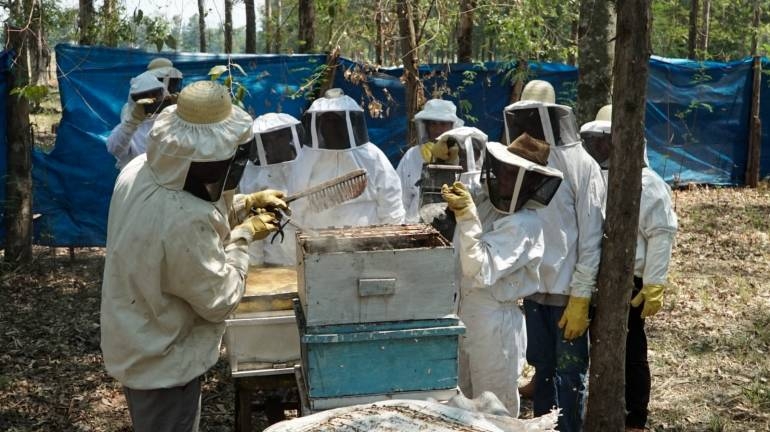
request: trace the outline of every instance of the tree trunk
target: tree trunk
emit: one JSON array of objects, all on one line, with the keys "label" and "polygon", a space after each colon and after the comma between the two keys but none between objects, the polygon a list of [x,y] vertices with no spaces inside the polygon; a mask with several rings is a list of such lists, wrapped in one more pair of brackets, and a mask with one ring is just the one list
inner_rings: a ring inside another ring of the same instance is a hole
[{"label": "tree trunk", "polygon": [[276,0],[276,5],[275,12],[276,16],[275,35],[273,46],[273,52],[280,53],[282,49],[282,10],[283,12],[282,4],[282,0]]},{"label": "tree trunk", "polygon": [[205,0],[198,0],[198,20],[199,42],[199,51],[204,53],[207,51],[206,38],[206,32],[205,17],[206,13],[205,8]]},{"label": "tree trunk", "polygon": [[245,31],[245,53],[256,53],[256,16],[254,0],[244,0],[246,20]]},{"label": "tree trunk", "polygon": [[102,8],[102,19],[103,23],[101,27],[104,33],[103,44],[109,47],[117,47],[118,43],[118,33],[117,28],[119,21],[116,0],[104,0]]},{"label": "tree trunk", "polygon": [[30,65],[30,83],[34,85],[47,85],[47,77],[50,56],[46,47],[45,32],[42,15],[44,12],[42,9],[40,0],[26,0],[28,13],[27,14],[30,19],[30,28],[32,32],[27,42],[27,54]]},{"label": "tree trunk", "polygon": [[375,43],[375,63],[379,66],[383,65],[385,55],[383,21],[383,17],[384,13],[383,9],[382,0],[377,0],[375,15],[375,26],[376,30]]},{"label": "tree trunk", "polygon": [[299,0],[299,36],[298,40],[299,46],[298,53],[310,53],[314,51],[315,25],[315,9],[314,0]]},{"label": "tree trunk", "polygon": [[473,12],[475,8],[475,0],[461,0],[460,7],[459,28],[457,40],[458,45],[457,52],[457,61],[460,63],[470,63],[472,60],[472,48]]},{"label": "tree trunk", "polygon": [[[32,194],[31,161],[32,139],[29,118],[29,104],[27,98],[12,95],[7,98],[6,104],[7,128],[6,132],[7,144],[7,166],[5,214],[4,221],[6,231],[5,248],[5,262],[28,263],[32,258]],[[9,48],[17,53],[11,71],[7,76],[10,88],[19,88],[29,84],[29,77],[27,51],[25,47],[34,36],[29,28],[23,29],[6,26],[6,39]]]},{"label": "tree trunk", "polygon": [[79,28],[79,45],[93,45],[95,41],[94,38],[94,21],[95,11],[94,9],[93,0],[79,0],[78,26]]},{"label": "tree trunk", "polygon": [[271,4],[272,0],[265,0],[264,13],[264,27],[263,31],[265,40],[265,52],[268,53],[274,52],[272,50],[272,32],[271,28],[272,14],[272,9]]},{"label": "tree trunk", "polygon": [[690,0],[689,28],[688,39],[688,58],[695,60],[696,56],[698,25],[697,19],[698,17],[698,0]]},{"label": "tree trunk", "polygon": [[233,25],[232,18],[233,0],[224,0],[224,49],[225,53],[232,53],[233,49],[232,43],[233,41]]},{"label": "tree trunk", "polygon": [[709,42],[710,24],[710,12],[711,0],[703,0],[702,14],[701,25],[701,29],[698,40],[699,44],[698,49],[701,54],[700,54],[704,60],[707,55]]},{"label": "tree trunk", "polygon": [[625,428],[625,353],[628,313],[633,284],[632,280],[638,227],[644,142],[644,124],[649,58],[651,53],[650,38],[650,15],[651,0],[617,0],[617,34],[613,74],[614,80],[612,127],[612,138],[606,220],[601,262],[597,283],[597,307],[590,331],[591,336],[589,396],[585,432],[622,432]]},{"label": "tree trunk", "polygon": [[610,0],[582,0],[580,6],[578,41],[578,72],[579,78],[577,90],[577,106],[576,113],[578,125],[593,120],[597,111],[610,100],[612,85],[611,70],[613,62],[613,55],[610,42],[613,37],[613,31],[610,26],[614,21],[614,13]]},{"label": "tree trunk", "polygon": [[[579,39],[580,21],[578,17],[577,19],[573,20],[571,27],[571,44],[576,48],[573,50],[569,50],[567,61],[568,65],[575,66],[577,59],[576,51],[578,46]],[[607,50],[611,53],[613,50],[610,48]]]},{"label": "tree trunk", "polygon": [[761,84],[762,66],[761,57],[757,56],[760,25],[760,9],[759,0],[754,0],[753,28],[754,32],[751,49],[754,57],[753,66],[753,77],[751,111],[751,119],[747,153],[746,178],[745,182],[748,187],[757,187],[759,183],[760,171],[761,141],[760,95],[761,91]]},{"label": "tree trunk", "polygon": [[415,114],[417,113],[420,102],[420,84],[417,66],[420,63],[417,55],[417,48],[415,30],[411,0],[397,0],[396,4],[401,45],[401,58],[404,68],[404,72],[403,80],[405,87],[406,117],[407,127],[407,145],[413,145],[417,143],[417,132],[413,120]]}]

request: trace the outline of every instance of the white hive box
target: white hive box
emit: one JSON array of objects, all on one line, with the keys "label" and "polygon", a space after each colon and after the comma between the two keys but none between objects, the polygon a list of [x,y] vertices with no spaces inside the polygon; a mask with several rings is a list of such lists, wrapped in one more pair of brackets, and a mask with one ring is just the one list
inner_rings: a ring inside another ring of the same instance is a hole
[{"label": "white hive box", "polygon": [[297,240],[298,267],[298,293],[308,327],[323,325],[434,319],[456,314],[458,297],[455,282],[455,261],[451,244],[428,224],[411,225],[390,225],[322,230],[311,233],[298,233]]},{"label": "white hive box", "polygon": [[300,363],[300,345],[298,329],[291,301],[297,294],[296,269],[287,267],[253,267],[249,269],[244,297],[230,318],[226,320],[225,344],[231,367],[231,372],[234,377],[293,373],[293,366]]}]

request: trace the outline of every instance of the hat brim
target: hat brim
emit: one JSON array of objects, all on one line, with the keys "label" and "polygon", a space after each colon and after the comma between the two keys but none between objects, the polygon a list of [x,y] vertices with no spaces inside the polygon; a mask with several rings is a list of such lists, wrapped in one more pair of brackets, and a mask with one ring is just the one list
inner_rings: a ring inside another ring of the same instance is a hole
[{"label": "hat brim", "polygon": [[596,133],[607,134],[611,133],[611,122],[602,120],[597,120],[589,122],[582,125],[580,129],[580,133]]}]

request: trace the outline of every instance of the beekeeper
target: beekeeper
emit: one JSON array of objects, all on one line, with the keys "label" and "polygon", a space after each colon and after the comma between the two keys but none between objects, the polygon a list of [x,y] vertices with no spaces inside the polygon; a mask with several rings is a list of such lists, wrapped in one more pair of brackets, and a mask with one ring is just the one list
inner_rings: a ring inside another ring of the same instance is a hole
[{"label": "beekeeper", "polygon": [[[183,76],[182,72],[174,67],[172,62],[168,59],[164,57],[155,57],[148,63],[146,71],[155,76],[158,80],[162,82],[172,99],[176,97],[181,89]],[[131,111],[134,107],[135,103],[129,92],[128,100],[123,106],[121,110],[121,120],[124,120],[131,116]]]},{"label": "beekeeper", "polygon": [[[276,230],[278,222],[275,215],[261,210],[231,230],[223,192],[237,186],[252,142],[252,120],[248,114],[232,104],[227,88],[210,81],[192,83],[180,93],[178,103],[159,115],[149,135],[148,152],[132,160],[118,176],[110,205],[107,233],[107,248],[102,289],[101,312],[101,347],[107,372],[123,384],[134,431],[196,431],[200,414],[200,377],[217,361],[226,318],[242,298],[248,263],[247,244]],[[278,191],[264,191],[242,197],[250,208],[287,208]]]},{"label": "beekeeper", "polygon": [[[280,113],[267,113],[256,118],[253,125],[255,142],[239,186],[241,193],[249,193],[265,189],[286,190],[291,174],[295,159],[301,151],[300,136],[304,136],[304,130],[299,120],[288,114]],[[293,225],[289,224],[284,227],[284,236],[257,241],[249,244],[250,265],[263,265],[292,266],[296,264],[296,257]]]},{"label": "beekeeper", "polygon": [[424,163],[459,164],[459,146],[447,146],[447,141],[440,142],[436,141],[440,135],[450,130],[463,126],[464,122],[456,114],[456,107],[454,103],[448,100],[430,99],[425,104],[422,110],[415,115],[414,120],[417,131],[419,145],[411,147],[403,156],[396,169],[401,181],[404,208],[406,212],[406,223],[419,223],[419,207],[420,189],[417,184],[421,177]]},{"label": "beekeeper", "polygon": [[535,209],[547,206],[561,183],[562,173],[546,166],[550,149],[547,143],[522,134],[508,146],[495,142],[487,143],[482,174],[483,187],[474,198],[467,186],[458,181],[451,187],[444,185],[443,195],[457,219],[455,246],[458,252],[462,277],[460,285],[461,296],[459,314],[467,329],[461,344],[462,353],[468,360],[467,365],[461,364],[461,382],[467,387],[462,392],[476,397],[489,390],[499,398],[514,417],[519,415],[519,400],[517,381],[523,367],[522,355],[526,349],[526,332],[523,314],[517,300],[537,292],[539,283],[538,272],[544,250],[543,227]]},{"label": "beekeeper", "polygon": [[540,289],[524,300],[528,340],[527,361],[535,367],[533,409],[535,416],[546,414],[554,405],[561,409],[559,431],[569,432],[581,430],[585,388],[585,377],[588,365],[588,341],[586,332],[589,322],[589,307],[598,269],[603,225],[602,205],[604,201],[605,189],[599,166],[582,147],[575,118],[571,108],[556,104],[553,87],[545,81],[534,80],[527,84],[521,100],[504,108],[506,140],[513,140],[525,133],[550,145],[548,165],[562,172],[564,180],[549,206],[537,211],[545,229],[545,250],[540,270]]},{"label": "beekeeper", "polygon": [[[634,271],[634,286],[629,314],[626,353],[626,431],[644,431],[646,426],[651,385],[651,378],[647,355],[647,339],[644,326],[645,319],[657,313],[662,305],[664,291],[667,284],[667,274],[676,232],[678,227],[677,218],[672,205],[670,188],[660,176],[649,168],[645,148],[640,201],[640,210]],[[605,175],[609,168],[609,153],[612,146],[611,123],[611,104],[601,108],[597,114],[596,119],[583,125],[580,131],[584,146],[588,152],[601,166]]]},{"label": "beekeeper", "polygon": [[404,212],[398,175],[382,151],[369,140],[363,109],[351,98],[338,89],[329,89],[323,97],[316,99],[302,117],[302,123],[307,137],[293,167],[289,190],[297,192],[357,169],[366,169],[368,178],[367,185],[362,195],[352,200],[320,212],[308,207],[308,200],[298,200],[293,206],[294,220],[299,227],[316,228],[371,225],[376,224],[399,224],[404,222]]}]

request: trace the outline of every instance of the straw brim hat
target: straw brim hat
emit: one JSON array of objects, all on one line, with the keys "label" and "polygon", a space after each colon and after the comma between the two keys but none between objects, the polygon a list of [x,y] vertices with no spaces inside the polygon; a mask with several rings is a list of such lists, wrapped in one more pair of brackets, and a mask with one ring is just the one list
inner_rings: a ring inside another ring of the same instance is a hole
[{"label": "straw brim hat", "polygon": [[162,57],[158,57],[153,59],[149,62],[147,66],[147,70],[151,70],[166,67],[172,67],[173,63],[169,59]]},{"label": "straw brim hat", "polygon": [[199,81],[186,86],[180,93],[177,100],[177,114],[181,119],[193,124],[211,124],[221,122],[229,117],[233,109],[233,105],[229,92],[227,88],[213,81]]}]

